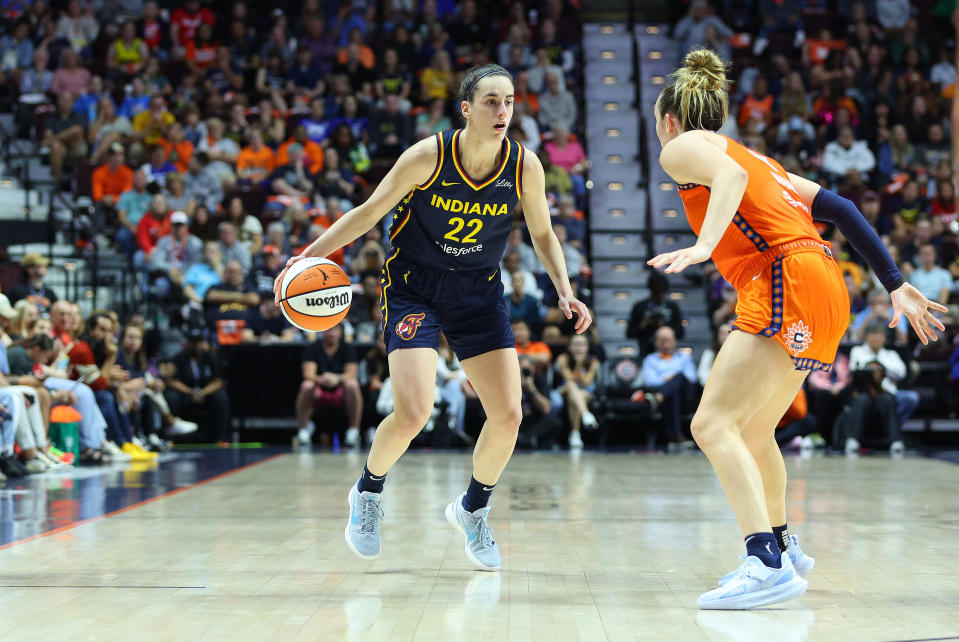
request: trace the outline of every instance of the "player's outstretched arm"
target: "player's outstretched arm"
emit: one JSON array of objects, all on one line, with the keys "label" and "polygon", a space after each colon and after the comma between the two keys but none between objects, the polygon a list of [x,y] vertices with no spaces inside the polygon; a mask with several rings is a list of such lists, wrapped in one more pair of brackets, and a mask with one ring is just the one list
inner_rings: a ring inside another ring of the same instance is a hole
[{"label": "player's outstretched arm", "polygon": [[904,280],[901,273],[876,232],[853,203],[809,180],[793,174],[788,175],[814,219],[834,223],[843,235],[866,260],[890,295],[894,311],[894,317],[890,327],[896,327],[904,313],[922,343],[937,339],[934,327],[944,332],[944,324],[934,316],[933,311],[947,312],[947,308],[939,303],[930,301],[913,286]]},{"label": "player's outstretched arm", "polygon": [[297,256],[291,257],[274,283],[275,303],[278,304],[278,291],[286,270],[297,261],[310,257],[324,257],[362,236],[375,225],[412,189],[428,180],[435,168],[438,156],[436,137],[430,137],[415,144],[404,152],[365,202],[347,212]]},{"label": "player's outstretched arm", "polygon": [[533,245],[537,255],[550,277],[559,296],[558,306],[570,320],[576,312],[577,320],[575,327],[577,333],[584,333],[592,323],[591,315],[586,305],[573,296],[562,248],[552,228],[552,224],[545,192],[545,178],[542,166],[535,154],[525,154],[522,170],[522,207]]},{"label": "player's outstretched arm", "polygon": [[656,256],[646,263],[655,268],[666,267],[665,273],[679,273],[688,266],[708,260],[729,226],[742,200],[748,181],[748,174],[745,169],[721,149],[707,138],[704,132],[690,131],[680,135],[665,145],[660,156],[661,167],[678,183],[694,183],[712,188],[703,224],[694,246]]}]

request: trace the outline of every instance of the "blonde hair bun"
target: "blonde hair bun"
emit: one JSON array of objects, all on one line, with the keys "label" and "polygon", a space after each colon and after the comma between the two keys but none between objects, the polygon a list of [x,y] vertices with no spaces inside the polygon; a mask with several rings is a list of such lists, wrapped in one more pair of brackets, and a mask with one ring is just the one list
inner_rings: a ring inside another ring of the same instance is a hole
[{"label": "blonde hair bun", "polygon": [[697,88],[712,92],[726,89],[726,66],[714,51],[709,49],[697,49],[686,54],[683,60],[683,68],[676,74],[684,76],[682,80],[693,85]]}]

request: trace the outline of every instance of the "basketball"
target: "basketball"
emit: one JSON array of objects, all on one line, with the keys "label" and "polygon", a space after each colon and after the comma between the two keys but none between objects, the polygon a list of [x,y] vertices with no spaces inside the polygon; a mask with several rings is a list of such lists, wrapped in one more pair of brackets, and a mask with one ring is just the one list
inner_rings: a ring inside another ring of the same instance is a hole
[{"label": "basketball", "polygon": [[291,324],[305,331],[318,332],[327,330],[339,323],[349,312],[352,298],[352,287],[348,276],[340,266],[330,260],[321,258],[307,258],[295,263],[284,276],[280,290],[280,308],[283,314]]}]

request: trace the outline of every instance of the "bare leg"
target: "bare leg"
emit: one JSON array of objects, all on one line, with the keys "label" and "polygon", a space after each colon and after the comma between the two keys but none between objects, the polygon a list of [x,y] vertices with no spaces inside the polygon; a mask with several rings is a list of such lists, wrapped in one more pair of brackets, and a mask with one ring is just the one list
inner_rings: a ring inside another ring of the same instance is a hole
[{"label": "bare leg", "polygon": [[509,348],[493,351],[464,360],[461,364],[486,411],[487,418],[476,444],[473,455],[474,477],[478,482],[491,486],[497,482],[513,452],[522,418],[521,398],[522,394],[519,363],[515,349]]},{"label": "bare leg", "polygon": [[379,424],[368,456],[367,467],[371,473],[378,476],[385,475],[406,451],[413,438],[419,433],[429,420],[435,399],[435,388],[437,352],[430,348],[395,349],[389,356],[391,380],[398,383],[392,387],[394,398],[394,411]]},{"label": "bare leg", "polygon": [[759,468],[742,435],[756,408],[762,408],[779,392],[784,380],[794,372],[792,360],[781,345],[771,339],[736,331],[731,334],[721,349],[706,384],[702,400],[691,424],[693,436],[710,461],[731,503],[744,535],[772,530]]}]

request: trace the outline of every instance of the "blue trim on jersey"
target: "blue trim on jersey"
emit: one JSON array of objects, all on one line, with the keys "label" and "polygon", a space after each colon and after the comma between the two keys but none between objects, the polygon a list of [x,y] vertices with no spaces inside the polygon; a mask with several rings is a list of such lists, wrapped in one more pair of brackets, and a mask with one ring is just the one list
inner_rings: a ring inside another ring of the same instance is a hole
[{"label": "blue trim on jersey", "polygon": [[796,370],[803,371],[815,371],[820,370],[824,372],[830,372],[833,367],[832,363],[827,364],[817,360],[805,358],[792,357],[794,364]]},{"label": "blue trim on jersey", "polygon": [[758,251],[763,252],[769,249],[769,245],[758,232],[756,232],[740,213],[737,211],[732,221],[754,245]]},{"label": "blue trim on jersey", "polygon": [[772,317],[770,325],[759,333],[769,338],[780,332],[782,327],[784,311],[784,292],[782,264],[782,258],[778,258],[773,263],[771,267],[772,273]]}]

